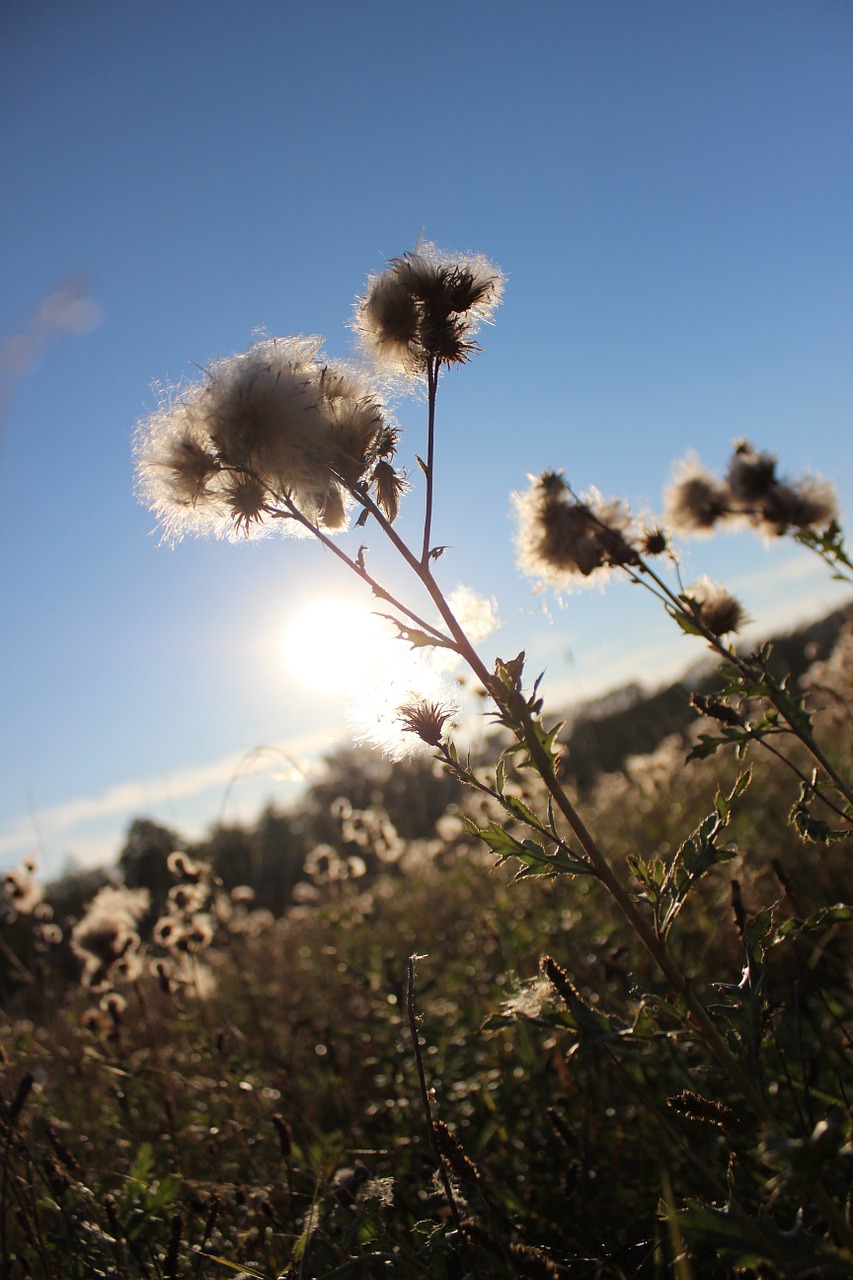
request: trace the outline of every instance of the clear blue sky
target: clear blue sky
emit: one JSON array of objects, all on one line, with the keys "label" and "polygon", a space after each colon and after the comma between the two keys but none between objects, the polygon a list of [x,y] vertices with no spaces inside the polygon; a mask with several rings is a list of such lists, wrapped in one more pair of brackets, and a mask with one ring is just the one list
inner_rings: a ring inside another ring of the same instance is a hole
[{"label": "clear blue sky", "polygon": [[[84,275],[101,322],[87,333],[56,335],[29,369],[5,378],[0,467],[0,557],[3,757],[0,772],[0,866],[38,848],[46,870],[116,852],[129,817],[143,813],[194,832],[218,815],[233,762],[259,744],[292,742],[302,756],[342,727],[341,701],[298,686],[274,659],[275,629],[314,592],[350,587],[319,547],[283,541],[248,547],[186,541],[169,551],[132,495],[132,426],[157,405],[153,384],[192,378],[197,364],[246,348],[260,325],[270,334],[324,333],[331,356],[347,354],[352,301],[370,271],[412,246],[422,229],[441,246],[486,253],[509,274],[504,303],[475,363],[447,377],[440,404],[438,540],[453,546],[440,567],[448,590],[463,582],[499,599],[504,632],[483,645],[486,658],[528,645],[555,695],[588,693],[617,678],[657,679],[669,659],[685,666],[701,654],[628,587],[574,597],[548,621],[513,565],[509,495],[531,471],[564,466],[574,482],[656,508],[673,460],[692,446],[716,469],[737,434],[777,451],[790,473],[812,468],[836,479],[848,517],[853,505],[851,410],[853,403],[853,7],[845,0],[652,0],[548,3],[232,2],[12,2],[0,15],[0,330],[8,365],[42,300],[72,275]],[[739,589],[759,629],[840,599],[796,550],[741,537],[691,547],[689,572],[709,572]],[[292,792],[270,776],[234,787],[225,812],[233,817]],[[402,403],[403,461],[422,450],[422,405]],[[420,496],[412,494],[401,528],[415,534]]]}]

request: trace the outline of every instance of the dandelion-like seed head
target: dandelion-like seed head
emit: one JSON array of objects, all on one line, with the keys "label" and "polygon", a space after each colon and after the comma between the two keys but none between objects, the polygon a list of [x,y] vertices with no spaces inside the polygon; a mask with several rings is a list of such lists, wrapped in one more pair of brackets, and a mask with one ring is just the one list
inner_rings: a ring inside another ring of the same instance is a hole
[{"label": "dandelion-like seed head", "polygon": [[224,487],[224,497],[236,530],[241,531],[250,537],[253,526],[262,523],[270,498],[268,490],[256,476],[250,473],[235,471],[229,475]]},{"label": "dandelion-like seed head", "polygon": [[152,934],[153,941],[159,946],[169,950],[177,947],[182,933],[182,926],[178,918],[174,916],[167,915],[161,917],[155,924]]},{"label": "dandelion-like seed head", "polygon": [[136,925],[151,903],[147,890],[122,887],[104,886],[93,898],[85,914],[71,931],[71,945],[74,952],[84,964],[83,981],[86,987],[97,987],[122,966],[124,974],[131,972],[135,955],[140,945]]},{"label": "dandelion-like seed head", "polygon": [[735,502],[750,523],[759,527],[770,536],[782,536],[791,529],[827,528],[838,518],[835,487],[820,477],[804,476],[790,483],[777,476],[777,461],[774,455],[766,452],[758,453],[747,440],[738,440],[735,444],[726,474],[726,480]]},{"label": "dandelion-like seed head", "polygon": [[643,555],[647,557],[655,557],[664,554],[669,548],[669,542],[665,532],[656,526],[655,528],[645,530],[641,542],[641,550]]},{"label": "dandelion-like seed head", "polygon": [[797,529],[827,529],[838,523],[840,517],[835,486],[829,481],[819,476],[804,476],[799,479],[794,487],[796,498],[793,523]]},{"label": "dandelion-like seed head", "polygon": [[359,371],[325,361],[320,354],[321,339],[301,337],[263,340],[243,354],[216,362],[206,370],[203,382],[168,396],[159,411],[138,426],[135,447],[138,495],[159,518],[167,537],[175,541],[186,533],[259,537],[274,529],[304,537],[307,531],[299,519],[282,519],[281,503],[291,502],[299,513],[318,526],[332,532],[346,527],[350,490],[369,479],[378,460],[392,456],[397,436],[374,389]]},{"label": "dandelion-like seed head", "polygon": [[500,624],[496,599],[481,596],[470,587],[460,586],[448,595],[448,602],[453,613],[463,630],[473,643],[479,643],[494,631]]},{"label": "dandelion-like seed head", "polygon": [[515,1018],[536,1018],[541,1014],[543,1007],[553,999],[553,989],[550,981],[546,975],[542,974],[530,980],[519,984],[516,988],[501,1004],[501,1011],[505,1016]]},{"label": "dandelion-like seed head", "polygon": [[483,256],[460,256],[440,250],[432,243],[420,242],[412,252],[391,260],[386,270],[369,278],[364,296],[358,300],[354,326],[363,348],[381,369],[408,377],[422,375],[431,360],[446,364],[465,363],[478,348],[472,337],[480,323],[490,321],[502,297],[504,274]]},{"label": "dandelion-like seed head", "polygon": [[355,323],[355,329],[364,348],[379,368],[409,376],[420,374],[423,368],[423,358],[418,338],[419,324],[419,310],[416,300],[403,282],[392,269],[369,278],[365,297],[359,300]]},{"label": "dandelion-like seed head", "polygon": [[581,583],[600,582],[612,568],[637,563],[637,533],[630,510],[618,500],[608,502],[595,490],[577,500],[559,473],[547,472],[537,478],[531,477],[531,486],[525,493],[513,495],[518,522],[516,543],[519,567],[527,574],[559,589],[566,589]]},{"label": "dandelion-like seed head", "polygon": [[40,939],[42,944],[46,948],[58,946],[61,942],[64,936],[61,927],[54,923],[49,922],[40,925]]},{"label": "dandelion-like seed head", "polygon": [[667,522],[677,532],[692,534],[709,532],[718,522],[747,524],[762,531],[771,538],[782,536],[791,530],[828,529],[839,519],[835,487],[821,477],[804,476],[790,482],[779,476],[775,454],[757,451],[748,440],[736,440],[723,481],[719,482],[692,456],[679,463],[676,477],[666,494]]},{"label": "dandelion-like seed head", "polygon": [[363,1189],[363,1197],[368,1200],[373,1200],[383,1208],[392,1208],[394,1200],[394,1177],[373,1177],[366,1180]]},{"label": "dandelion-like seed head", "polygon": [[728,465],[725,480],[733,497],[739,502],[748,505],[766,496],[776,483],[777,458],[769,452],[758,453],[748,440],[737,440],[735,444],[733,453]]},{"label": "dandelion-like seed head", "polygon": [[171,887],[168,893],[166,901],[166,909],[169,914],[187,917],[201,910],[207,905],[210,894],[208,886],[202,879],[198,881],[178,884]]},{"label": "dandelion-like seed head", "polygon": [[770,536],[782,536],[791,529],[799,530],[828,528],[837,521],[838,513],[835,489],[831,483],[818,477],[804,477],[792,483],[778,483],[764,496],[754,520]]},{"label": "dandelion-like seed head", "polygon": [[101,998],[99,1005],[100,1010],[112,1018],[113,1022],[117,1025],[121,1022],[122,1015],[127,1011],[128,1003],[126,999],[121,993],[113,991],[108,991]]},{"label": "dandelion-like seed head", "polygon": [[35,862],[28,859],[5,874],[0,882],[0,919],[4,910],[20,915],[34,914],[42,901],[42,890],[35,878]]},{"label": "dandelion-like seed head", "polygon": [[689,534],[708,534],[714,527],[730,510],[730,494],[695,457],[690,456],[677,464],[674,479],[665,494],[665,523],[674,533]]},{"label": "dandelion-like seed head", "polygon": [[713,635],[717,637],[738,631],[746,620],[746,614],[741,604],[723,585],[713,583],[707,578],[703,578],[688,588],[686,593],[688,598],[696,610],[699,620]]},{"label": "dandelion-like seed head", "polygon": [[193,506],[208,493],[210,484],[220,467],[219,461],[191,414],[185,414],[185,421],[177,423],[178,429],[165,443],[162,465],[165,473],[165,483],[170,489],[176,503],[183,506]]},{"label": "dandelion-like seed head", "polygon": [[208,949],[214,939],[214,922],[208,913],[196,913],[188,922],[177,945],[177,949],[188,954],[197,954]]},{"label": "dandelion-like seed head", "polygon": [[327,843],[322,843],[315,846],[306,857],[304,865],[304,873],[316,884],[327,884],[347,879],[349,875],[349,869],[346,861],[335,848]]},{"label": "dandelion-like seed head", "polygon": [[175,850],[168,855],[167,862],[167,868],[174,877],[193,883],[209,880],[211,874],[209,864],[200,860],[194,860],[185,852],[181,850]]},{"label": "dandelion-like seed head", "polygon": [[392,524],[398,515],[400,500],[408,487],[408,483],[403,475],[397,471],[393,466],[382,458],[377,463],[371,478],[371,486],[374,490],[377,503]]}]

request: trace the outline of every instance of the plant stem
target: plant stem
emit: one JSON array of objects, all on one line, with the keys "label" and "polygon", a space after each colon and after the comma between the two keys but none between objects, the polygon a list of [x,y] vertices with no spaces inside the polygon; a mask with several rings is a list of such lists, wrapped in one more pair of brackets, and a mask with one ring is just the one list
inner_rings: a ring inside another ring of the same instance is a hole
[{"label": "plant stem", "polygon": [[415,955],[411,955],[408,960],[407,1009],[408,1018],[418,1075],[420,1093],[423,1105],[427,1127],[436,1165],[443,1187],[455,1228],[459,1231],[461,1223],[459,1213],[440,1148],[435,1133],[429,1096],[420,1048],[414,1001],[414,969]]},{"label": "plant stem", "polygon": [[[487,690],[499,710],[507,712],[518,741],[524,745],[549,794],[579,842],[590,865],[623,916],[675,993],[683,1000],[696,1031],[758,1119],[773,1133],[782,1133],[774,1115],[731,1050],[689,982],[614,871],[556,778],[551,760],[537,733],[532,714],[526,705],[508,707],[499,682],[490,674],[454,615],[430,570],[429,549],[432,507],[432,467],[434,459],[434,413],[437,378],[435,371],[429,378],[430,425],[427,470],[427,498],[422,558],[418,559],[366,491],[359,489],[351,491],[360,505],[372,515],[430,597],[453,640],[452,646]],[[837,1238],[853,1253],[853,1229],[818,1179],[804,1176],[802,1180]],[[419,1076],[431,1139],[454,1218],[458,1225],[458,1217],[435,1138],[419,1047],[414,1010],[414,957],[409,960],[409,1020],[414,1040]],[[742,673],[752,676],[748,663],[725,648],[717,637],[703,628],[703,633],[713,648],[727,660],[733,660]],[[644,562],[639,561],[639,571],[648,574],[677,610],[684,611],[684,604]],[[824,763],[813,742],[791,722],[770,687],[770,698],[797,737]],[[363,569],[320,533],[321,540],[357,573],[373,584]],[[847,794],[831,767],[824,766],[843,794]],[[416,616],[396,601],[392,602],[410,618]],[[434,636],[441,636],[435,627],[426,627]],[[636,570],[632,576],[642,583]]]},{"label": "plant stem", "polygon": [[[732,649],[727,648],[702,622],[701,618],[685,611],[684,602],[674,593],[645,560],[639,558],[639,570],[626,566],[629,576],[641,585],[647,585],[639,574],[645,574],[665,595],[672,607],[702,631],[703,637],[718,655],[735,667],[745,677],[754,680],[756,674],[749,661]],[[770,673],[762,668],[759,673],[766,690],[766,697],[779,713],[791,732],[815,758],[839,792],[849,803],[853,805],[853,791],[844,781],[829,761],[811,733],[804,730],[789,713]],[[660,599],[659,591],[652,591]]]},{"label": "plant stem", "polygon": [[[525,728],[524,743],[550,794],[577,837],[596,872],[626,920],[672,987],[684,1001],[695,1026],[707,1046],[757,1117],[771,1132],[780,1133],[780,1126],[747,1074],[718,1031],[707,1011],[661,941],[647,922],[601,852],[555,777],[551,763],[530,722]],[[801,1179],[839,1240],[853,1253],[853,1228],[817,1178],[803,1175]]]},{"label": "plant stem", "polygon": [[[378,583],[360,562],[352,559],[327,535],[315,524],[301,513],[292,501],[284,495],[281,500],[287,518],[294,519],[315,536],[325,548],[329,550],[368,585],[375,596],[383,600],[402,613],[419,628],[432,635],[441,647],[447,647],[448,639],[435,627],[417,614]],[[354,496],[374,514],[381,518],[383,524],[387,524],[381,512],[372,502],[364,500],[365,496],[356,492]],[[406,545],[394,534],[398,549]],[[386,534],[392,527],[387,525]],[[281,514],[273,510],[272,514]]]},{"label": "plant stem", "polygon": [[426,488],[424,529],[421,565],[425,567],[429,564],[434,485],[435,427],[435,408],[440,364],[435,357],[429,356],[427,366],[428,402],[428,431],[426,473]]}]

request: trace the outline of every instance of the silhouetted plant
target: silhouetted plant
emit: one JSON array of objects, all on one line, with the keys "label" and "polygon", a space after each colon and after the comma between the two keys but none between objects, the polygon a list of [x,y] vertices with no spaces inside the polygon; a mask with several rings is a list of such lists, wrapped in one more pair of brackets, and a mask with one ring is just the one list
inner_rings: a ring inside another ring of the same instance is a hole
[{"label": "silhouetted plant", "polygon": [[[668,735],[573,793],[560,723],[549,720],[522,653],[486,664],[478,652],[476,605],[438,583],[444,548],[433,536],[438,384],[477,353],[476,331],[501,302],[504,276],[483,257],[451,255],[422,242],[368,281],[353,326],[378,375],[324,359],[320,339],[271,339],[209,368],[202,383],[173,395],[137,433],[139,491],[173,539],[189,531],[243,539],[276,531],[317,539],[370,589],[415,657],[411,672],[390,687],[367,738],[389,754],[391,813],[361,779],[349,795],[340,765],[314,797],[314,818],[289,848],[292,906],[276,921],[248,885],[222,885],[229,844],[244,874],[256,874],[257,844],[222,828],[209,845],[216,866],[173,846],[172,834],[139,830],[124,855],[128,886],[103,888],[71,935],[84,966],[85,1029],[64,1042],[59,1030],[12,1028],[9,1037],[27,1071],[52,1035],[80,1080],[63,1120],[84,1150],[100,1106],[99,1160],[105,1161],[110,1128],[133,1133],[117,1169],[84,1171],[79,1154],[60,1160],[56,1124],[30,1101],[27,1073],[4,1096],[4,1267],[48,1277],[61,1253],[74,1274],[188,1275],[217,1260],[252,1275],[604,1276],[678,1274],[847,1275],[853,1260],[848,1201],[852,1127],[846,1086],[853,1007],[843,942],[853,911],[840,897],[853,818],[849,731],[850,644],[844,639],[797,685],[766,645],[747,653],[735,647],[745,605],[707,578],[685,585],[674,537],[736,520],[772,536],[791,536],[843,576],[849,568],[832,490],[823,480],[781,478],[775,458],[739,441],[722,480],[690,461],[677,474],[662,522],[637,520],[626,503],[576,491],[563,473],[545,472],[516,498],[520,567],[557,591],[622,575],[652,593],[682,632],[701,639],[718,661],[718,677],[693,695],[704,729]],[[423,527],[413,547],[394,524],[411,481],[397,461],[402,436],[378,385],[426,388]],[[461,660],[491,703],[497,760],[463,756],[454,740],[458,692],[447,678],[448,659]],[[349,525],[378,529],[411,578],[413,599],[375,577],[365,548],[341,540]],[[455,788],[435,811],[419,797],[417,826],[405,830],[405,795],[418,779],[412,748],[436,761]],[[441,965],[415,988],[414,961],[425,933],[442,949]],[[137,929],[146,888],[157,896],[153,931]],[[496,864],[512,869],[512,885],[484,873]]]}]

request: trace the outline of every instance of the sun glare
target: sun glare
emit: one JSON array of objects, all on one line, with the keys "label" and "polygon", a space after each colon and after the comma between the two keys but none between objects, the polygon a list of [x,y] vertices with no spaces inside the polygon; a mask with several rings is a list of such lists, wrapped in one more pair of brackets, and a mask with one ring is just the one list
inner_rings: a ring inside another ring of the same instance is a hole
[{"label": "sun glare", "polygon": [[280,652],[286,672],[294,682],[320,693],[339,694],[345,692],[357,693],[364,683],[375,678],[392,657],[394,642],[390,625],[351,598],[340,596],[328,596],[312,600],[287,620],[280,640]]}]

